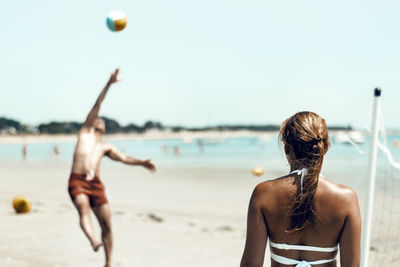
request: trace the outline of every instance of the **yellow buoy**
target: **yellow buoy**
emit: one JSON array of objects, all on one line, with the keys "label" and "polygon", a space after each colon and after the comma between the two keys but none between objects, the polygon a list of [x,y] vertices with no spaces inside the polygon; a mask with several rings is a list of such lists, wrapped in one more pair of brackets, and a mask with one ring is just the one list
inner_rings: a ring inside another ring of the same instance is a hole
[{"label": "yellow buoy", "polygon": [[13,207],[17,214],[18,213],[28,213],[31,209],[31,202],[25,197],[21,195],[17,195],[13,200]]},{"label": "yellow buoy", "polygon": [[264,168],[260,167],[257,167],[252,170],[252,174],[256,176],[260,176],[260,175],[264,174],[265,171]]},{"label": "yellow buoy", "polygon": [[392,143],[393,147],[397,148],[399,145],[399,141],[398,140],[394,140]]}]

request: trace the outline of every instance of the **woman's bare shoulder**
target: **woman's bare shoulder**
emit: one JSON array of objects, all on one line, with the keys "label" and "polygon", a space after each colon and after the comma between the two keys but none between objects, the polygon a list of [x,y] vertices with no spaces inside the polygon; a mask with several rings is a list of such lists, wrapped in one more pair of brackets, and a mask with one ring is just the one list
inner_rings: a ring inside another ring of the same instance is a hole
[{"label": "woman's bare shoulder", "polygon": [[287,194],[294,189],[293,183],[293,179],[291,179],[288,175],[284,175],[286,176],[279,177],[272,180],[265,181],[258,184],[254,189],[252,199],[260,201],[264,203],[269,203],[267,202],[272,201],[282,196],[282,194]]},{"label": "woman's bare shoulder", "polygon": [[355,205],[358,205],[358,200],[356,191],[350,187],[345,185],[335,183],[323,177],[320,177],[318,185],[317,196],[320,199],[325,199],[325,201],[328,201],[335,205],[344,207],[348,207],[350,208]]},{"label": "woman's bare shoulder", "polygon": [[319,184],[324,191],[326,191],[326,193],[329,193],[344,197],[350,197],[355,194],[355,190],[348,186],[340,184],[335,183],[332,181],[324,177],[320,177],[319,180]]},{"label": "woman's bare shoulder", "polygon": [[265,193],[269,191],[273,191],[280,187],[284,186],[288,183],[287,178],[290,176],[286,175],[270,180],[264,181],[258,184],[257,185],[255,188],[255,192],[260,193]]}]

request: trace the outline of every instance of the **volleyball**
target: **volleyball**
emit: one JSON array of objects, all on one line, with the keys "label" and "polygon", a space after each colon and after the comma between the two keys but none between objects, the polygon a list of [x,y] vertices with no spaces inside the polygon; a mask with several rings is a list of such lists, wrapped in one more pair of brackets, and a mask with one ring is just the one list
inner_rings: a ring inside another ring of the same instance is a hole
[{"label": "volleyball", "polygon": [[260,167],[257,167],[252,170],[252,174],[256,176],[260,176],[260,175],[264,174],[265,171],[264,168]]},{"label": "volleyball", "polygon": [[21,195],[17,195],[13,200],[13,207],[16,213],[27,213],[30,211],[31,207],[31,202],[25,197]]},{"label": "volleyball", "polygon": [[118,32],[123,30],[126,27],[127,23],[127,17],[124,12],[117,10],[115,10],[110,12],[106,20],[106,23],[109,29],[114,32]]}]

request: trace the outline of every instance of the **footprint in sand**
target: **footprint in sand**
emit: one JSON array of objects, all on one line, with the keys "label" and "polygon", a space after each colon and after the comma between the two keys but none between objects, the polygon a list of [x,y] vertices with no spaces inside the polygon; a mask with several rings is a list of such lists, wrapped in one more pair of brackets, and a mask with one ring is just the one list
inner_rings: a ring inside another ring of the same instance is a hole
[{"label": "footprint in sand", "polygon": [[148,214],[148,218],[152,220],[153,221],[160,223],[163,222],[163,218],[160,217],[154,214],[150,213]]},{"label": "footprint in sand", "polygon": [[226,232],[234,231],[234,229],[232,227],[228,226],[220,226],[216,228],[217,231]]}]

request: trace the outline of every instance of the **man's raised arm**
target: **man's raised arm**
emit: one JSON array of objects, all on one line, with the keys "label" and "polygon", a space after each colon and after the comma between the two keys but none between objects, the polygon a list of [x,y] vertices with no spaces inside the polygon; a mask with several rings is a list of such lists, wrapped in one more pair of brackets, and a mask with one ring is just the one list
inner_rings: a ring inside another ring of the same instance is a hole
[{"label": "man's raised arm", "polygon": [[101,104],[103,101],[108,90],[112,84],[118,82],[118,77],[119,69],[117,68],[114,73],[112,73],[104,88],[102,90],[95,103],[93,107],[88,114],[86,119],[84,123],[84,126],[88,126],[89,127],[93,126],[95,121],[98,116]]}]

